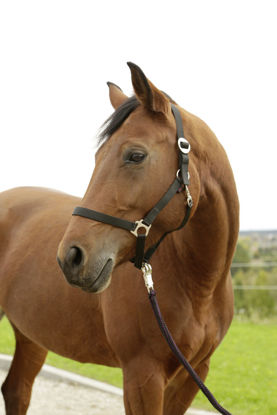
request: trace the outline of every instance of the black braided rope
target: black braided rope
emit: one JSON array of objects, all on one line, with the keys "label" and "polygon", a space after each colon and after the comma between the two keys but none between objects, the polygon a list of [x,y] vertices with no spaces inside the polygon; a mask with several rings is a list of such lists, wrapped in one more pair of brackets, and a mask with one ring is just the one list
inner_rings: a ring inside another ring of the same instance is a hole
[{"label": "black braided rope", "polygon": [[156,293],[152,288],[149,293],[149,298],[156,318],[162,333],[170,348],[174,354],[181,363],[185,368],[206,397],[215,409],[219,412],[224,415],[231,415],[231,413],[221,406],[213,395],[205,385],[199,376],[191,366],[185,358],[176,344],[171,335],[163,319],[156,297]]}]

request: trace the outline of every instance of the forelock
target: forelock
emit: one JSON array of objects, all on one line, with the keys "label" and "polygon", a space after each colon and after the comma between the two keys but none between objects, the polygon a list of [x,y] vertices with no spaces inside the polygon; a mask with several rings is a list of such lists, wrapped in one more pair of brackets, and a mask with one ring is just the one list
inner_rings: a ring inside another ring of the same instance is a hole
[{"label": "forelock", "polygon": [[102,126],[102,130],[98,136],[98,145],[102,144],[108,140],[119,128],[129,116],[140,104],[136,96],[132,96],[121,104],[107,120],[106,120]]}]

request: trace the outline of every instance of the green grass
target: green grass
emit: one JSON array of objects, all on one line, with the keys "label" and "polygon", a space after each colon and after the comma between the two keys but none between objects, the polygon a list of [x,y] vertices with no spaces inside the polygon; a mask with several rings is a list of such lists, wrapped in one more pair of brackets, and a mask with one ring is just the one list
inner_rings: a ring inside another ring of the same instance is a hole
[{"label": "green grass", "polygon": [[[234,321],[226,337],[212,358],[210,370],[206,384],[212,391],[221,404],[227,408],[234,415],[277,415],[277,328],[275,324],[258,324]],[[118,386],[122,387],[122,376],[120,370],[89,364],[81,364],[58,356],[53,353],[49,353],[46,363]],[[13,354],[14,342],[12,332],[6,319],[0,324],[0,353]],[[211,406],[200,391],[194,402],[195,407],[212,410]]]},{"label": "green grass", "polygon": [[[227,408],[233,415],[277,415],[277,328],[275,324],[258,324],[234,321],[227,335],[215,353],[212,359],[209,373],[206,384],[212,391],[221,404]],[[207,409],[212,407],[206,401],[202,394],[199,393],[194,402],[194,406]]]},{"label": "green grass", "polygon": [[15,344],[13,331],[6,317],[4,317],[0,325],[0,353],[7,354],[13,354],[14,350],[14,346]]}]

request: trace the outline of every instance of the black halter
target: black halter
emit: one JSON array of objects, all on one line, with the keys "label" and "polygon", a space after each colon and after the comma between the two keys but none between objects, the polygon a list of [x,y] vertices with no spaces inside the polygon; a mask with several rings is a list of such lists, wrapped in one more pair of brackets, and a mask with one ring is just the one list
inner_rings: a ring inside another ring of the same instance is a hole
[{"label": "black halter", "polygon": [[[182,121],[180,113],[176,106],[171,104],[172,111],[175,118],[177,131],[177,141],[179,152],[179,164],[175,179],[167,191],[164,195],[143,219],[133,222],[86,208],[82,207],[76,207],[73,212],[73,215],[80,216],[117,227],[130,231],[137,238],[136,251],[135,257],[131,260],[138,269],[142,268],[143,263],[147,263],[160,244],[167,234],[180,229],[186,224],[189,218],[193,202],[188,188],[189,182],[189,170],[188,172],[190,144],[184,137]],[[187,205],[185,215],[180,225],[176,228],[163,234],[159,240],[144,253],[145,241],[147,236],[154,221],[161,210],[165,207],[175,194],[183,190],[185,188],[187,199]]]}]

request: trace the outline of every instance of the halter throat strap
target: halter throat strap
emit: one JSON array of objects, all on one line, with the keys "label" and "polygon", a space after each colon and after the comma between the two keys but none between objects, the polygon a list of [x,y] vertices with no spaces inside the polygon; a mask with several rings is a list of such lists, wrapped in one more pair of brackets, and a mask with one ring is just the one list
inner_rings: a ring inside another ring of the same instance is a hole
[{"label": "halter throat strap", "polygon": [[[170,233],[183,227],[188,221],[193,203],[188,187],[189,183],[189,170],[188,172],[190,144],[184,137],[182,121],[181,115],[178,109],[175,105],[171,104],[172,111],[176,121],[178,152],[178,169],[175,179],[167,191],[151,210],[147,214],[143,219],[133,222],[79,206],[74,209],[72,215],[84,217],[93,220],[130,231],[137,238],[136,249],[136,256],[131,260],[138,269],[142,268],[143,263],[148,262],[151,257],[165,237]],[[184,189],[185,188],[187,199],[187,203],[185,215],[179,227],[163,234],[159,240],[145,252],[145,244],[146,238],[154,221],[163,208],[167,205],[174,195]]]}]

